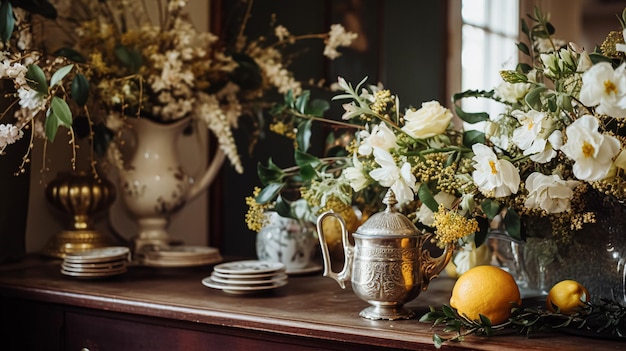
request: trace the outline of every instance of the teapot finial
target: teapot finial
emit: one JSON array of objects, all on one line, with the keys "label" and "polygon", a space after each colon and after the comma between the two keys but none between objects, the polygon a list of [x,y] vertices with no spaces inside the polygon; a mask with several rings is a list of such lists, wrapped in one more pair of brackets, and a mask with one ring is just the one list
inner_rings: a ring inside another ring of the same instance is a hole
[{"label": "teapot finial", "polygon": [[398,202],[392,189],[390,187],[387,192],[383,200],[383,204],[387,205],[386,212],[395,212],[395,206]]}]

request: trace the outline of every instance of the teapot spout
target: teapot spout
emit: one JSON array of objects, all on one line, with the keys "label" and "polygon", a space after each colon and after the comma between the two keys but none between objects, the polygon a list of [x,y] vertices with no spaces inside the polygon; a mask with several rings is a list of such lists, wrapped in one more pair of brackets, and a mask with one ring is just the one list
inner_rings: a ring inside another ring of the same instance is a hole
[{"label": "teapot spout", "polygon": [[[342,289],[346,288],[345,282],[349,280],[351,276],[352,265],[354,254],[354,247],[349,241],[347,228],[344,219],[339,214],[329,211],[320,215],[317,220],[317,230],[319,234],[319,238],[324,266],[324,270],[323,275],[334,279]],[[323,230],[323,221],[329,217],[334,217],[339,221],[342,233],[341,235],[344,252],[344,263],[343,268],[340,272],[336,273],[332,270],[332,262],[327,242]]]}]

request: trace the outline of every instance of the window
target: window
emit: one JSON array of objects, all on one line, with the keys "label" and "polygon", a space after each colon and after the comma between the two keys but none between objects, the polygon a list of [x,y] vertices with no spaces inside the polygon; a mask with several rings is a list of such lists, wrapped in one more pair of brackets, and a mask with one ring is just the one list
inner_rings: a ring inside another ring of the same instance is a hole
[{"label": "window", "polygon": [[[461,91],[470,90],[490,90],[502,82],[498,71],[505,69],[514,69],[518,61],[518,51],[516,45],[518,40],[519,22],[519,0],[461,0],[461,39]],[[498,104],[482,99],[464,99],[463,104],[464,109],[471,111],[483,111],[496,115],[503,108]]]}]

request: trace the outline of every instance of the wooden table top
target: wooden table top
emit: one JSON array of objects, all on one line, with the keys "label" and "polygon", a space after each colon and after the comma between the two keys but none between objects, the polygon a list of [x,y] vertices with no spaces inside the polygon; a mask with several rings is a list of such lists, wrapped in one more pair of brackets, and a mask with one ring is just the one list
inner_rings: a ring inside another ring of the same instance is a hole
[{"label": "wooden table top", "polygon": [[[420,323],[417,319],[428,311],[428,305],[440,306],[448,301],[454,281],[448,278],[436,278],[429,288],[407,306],[416,312],[416,319],[395,321],[371,321],[358,316],[359,311],[368,306],[349,289],[343,290],[331,279],[322,276],[321,272],[300,276],[290,276],[287,285],[267,293],[251,295],[235,295],[203,286],[201,280],[211,274],[212,266],[188,268],[158,268],[131,266],[128,272],[120,276],[106,279],[75,279],[60,274],[60,261],[39,259],[31,257],[17,264],[0,265],[0,296],[21,298],[80,307],[228,327],[250,329],[281,334],[410,349],[433,349],[431,324]],[[578,336],[557,332],[527,338],[514,332],[490,338],[470,336],[463,343],[447,343],[452,347],[486,350],[561,350],[617,350],[626,349],[626,342]]]}]

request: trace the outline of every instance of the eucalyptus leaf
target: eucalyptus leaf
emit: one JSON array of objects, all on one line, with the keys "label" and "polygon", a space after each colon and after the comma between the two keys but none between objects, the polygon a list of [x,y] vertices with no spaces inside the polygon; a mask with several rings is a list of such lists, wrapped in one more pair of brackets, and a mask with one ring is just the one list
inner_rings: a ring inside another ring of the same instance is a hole
[{"label": "eucalyptus leaf", "polygon": [[505,216],[503,220],[506,230],[511,237],[518,240],[522,240],[521,229],[521,222],[519,214],[512,208],[508,208]]},{"label": "eucalyptus leaf", "polygon": [[296,102],[295,109],[300,113],[305,114],[307,105],[310,97],[310,91],[306,90],[308,91],[303,91],[301,95],[297,97]]},{"label": "eucalyptus leaf", "polygon": [[492,220],[501,212],[502,208],[501,204],[494,200],[490,199],[486,199],[480,205],[482,210],[486,215],[489,220]]},{"label": "eucalyptus leaf", "polygon": [[468,130],[464,132],[463,133],[463,145],[471,148],[472,146],[473,145],[477,143],[484,144],[486,140],[485,138],[485,134],[483,132],[476,130]]},{"label": "eucalyptus leaf", "polygon": [[62,67],[53,74],[50,81],[50,86],[54,86],[57,84],[61,83],[65,76],[73,69],[74,65],[70,64]]},{"label": "eucalyptus leaf", "polygon": [[44,125],[44,129],[46,137],[52,142],[54,142],[59,126],[59,121],[58,117],[53,114],[51,108],[49,108],[46,113],[46,117]]},{"label": "eucalyptus leaf", "polygon": [[274,205],[274,209],[280,216],[288,218],[292,217],[291,208],[289,202],[285,200],[282,196],[278,196],[276,200]]},{"label": "eucalyptus leaf", "polygon": [[68,127],[72,126],[72,114],[70,109],[66,101],[56,96],[53,96],[51,102],[51,106],[52,114],[56,116],[59,120],[59,124]]},{"label": "eucalyptus leaf", "polygon": [[15,20],[13,10],[11,3],[7,0],[4,0],[0,6],[0,38],[4,43],[8,42],[12,35],[15,25]]},{"label": "eucalyptus leaf", "polygon": [[525,102],[532,108],[538,110],[540,110],[541,106],[541,101],[540,97],[541,93],[547,90],[545,87],[536,87],[528,92],[528,93],[525,97]]},{"label": "eucalyptus leaf", "polygon": [[265,204],[273,200],[278,196],[285,185],[284,183],[270,183],[262,189],[255,199],[258,204]]},{"label": "eucalyptus leaf", "polygon": [[530,56],[530,51],[528,47],[525,43],[519,42],[516,45],[519,51],[525,54]]},{"label": "eucalyptus leaf", "polygon": [[39,93],[44,95],[48,95],[48,86],[45,74],[39,66],[35,64],[30,64],[27,69],[26,76],[27,82],[30,87]]},{"label": "eucalyptus leaf", "polygon": [[489,235],[490,224],[488,220],[486,218],[482,217],[477,217],[476,219],[479,225],[479,230],[475,233],[474,238],[474,243],[476,247],[478,247],[485,243]]},{"label": "eucalyptus leaf", "polygon": [[72,81],[70,89],[73,100],[80,106],[84,106],[88,100],[89,92],[89,83],[85,76],[79,73],[77,73],[74,77]]},{"label": "eucalyptus leaf", "polygon": [[421,201],[433,212],[437,212],[439,207],[437,202],[434,198],[431,192],[426,183],[422,183],[419,188],[418,191],[418,196]]},{"label": "eucalyptus leaf", "polygon": [[114,50],[116,56],[125,67],[129,69],[129,72],[136,73],[143,64],[143,60],[141,54],[137,50],[129,48],[123,45],[117,45]]},{"label": "eucalyptus leaf", "polygon": [[65,57],[74,62],[81,63],[85,63],[86,61],[85,57],[82,54],[75,50],[71,48],[65,47],[63,47],[54,52],[55,57],[56,56]]},{"label": "eucalyptus leaf", "polygon": [[297,149],[303,152],[305,152],[309,149],[311,144],[310,141],[312,133],[311,128],[312,130],[312,120],[308,119],[299,124],[297,128],[296,140],[297,142]]}]

